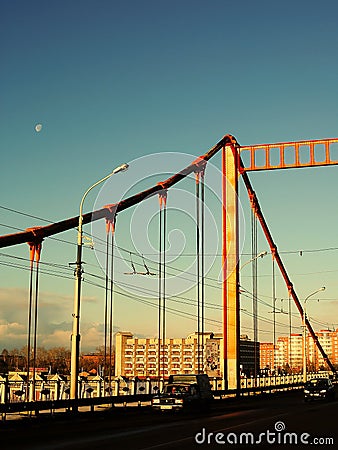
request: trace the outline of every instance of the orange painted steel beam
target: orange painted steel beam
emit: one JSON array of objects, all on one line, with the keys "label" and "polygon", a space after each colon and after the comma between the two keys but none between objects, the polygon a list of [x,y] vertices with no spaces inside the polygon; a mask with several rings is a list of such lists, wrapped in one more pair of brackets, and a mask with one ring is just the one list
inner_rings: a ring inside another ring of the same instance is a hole
[{"label": "orange painted steel beam", "polygon": [[[216,145],[203,155],[199,157],[188,166],[181,171],[164,181],[152,187],[126,199],[116,204],[116,213],[132,207],[146,199],[157,194],[164,189],[168,189],[201,167],[226,145],[233,144],[237,144],[236,139],[231,135],[225,135]],[[26,230],[18,233],[0,236],[0,248],[7,247],[23,243],[36,241],[38,231],[38,240],[40,241],[47,237],[78,227],[79,216],[75,217],[45,226],[32,228]],[[83,224],[85,224],[111,216],[109,208],[103,208],[83,215]]]},{"label": "orange painted steel beam", "polygon": [[[241,146],[240,151],[242,159],[244,158],[246,165],[243,169],[246,172],[252,171],[310,167],[334,165],[338,165],[338,160],[332,157],[332,151],[334,144],[337,144],[336,150],[338,150],[338,138],[329,139],[312,140],[288,142],[269,144],[261,144],[250,146]],[[324,158],[316,157],[316,151],[322,151]],[[260,163],[257,161],[259,153],[262,154]],[[245,154],[249,154],[247,158]],[[288,159],[292,162],[287,162]]]},{"label": "orange painted steel beam", "polygon": [[238,266],[239,256],[239,231],[238,208],[238,177],[239,169],[238,146],[232,145],[223,147],[222,158],[222,232],[223,240],[222,244],[223,292],[223,379],[225,383],[224,389],[238,390],[240,386],[239,345],[239,324],[240,320],[239,311],[239,294],[238,290],[239,276],[239,270]]}]

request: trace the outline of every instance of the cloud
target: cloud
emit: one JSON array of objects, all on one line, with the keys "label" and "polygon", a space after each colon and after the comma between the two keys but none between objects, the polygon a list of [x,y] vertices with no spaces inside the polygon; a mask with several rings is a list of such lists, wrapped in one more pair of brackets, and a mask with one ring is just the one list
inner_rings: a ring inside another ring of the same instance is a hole
[{"label": "cloud", "polygon": [[2,320],[0,322],[0,352],[4,349],[10,350],[16,347],[17,348],[26,345],[27,337],[27,330],[25,326],[16,322],[8,323]]},{"label": "cloud", "polygon": [[[43,292],[39,292],[38,303],[37,342],[38,347],[42,347],[49,348],[62,346],[70,349],[71,344],[73,296],[41,291]],[[27,289],[17,288],[0,288],[0,295],[1,308],[0,313],[0,351],[5,348],[9,351],[14,348],[20,348],[27,345],[29,306],[29,293]],[[98,322],[80,323],[81,343],[81,351],[93,351],[99,346],[103,345],[104,327],[102,323]],[[82,302],[93,304],[97,301],[95,297],[87,297],[83,296]],[[34,312],[33,310],[32,321],[32,334],[33,332],[33,322]]]}]

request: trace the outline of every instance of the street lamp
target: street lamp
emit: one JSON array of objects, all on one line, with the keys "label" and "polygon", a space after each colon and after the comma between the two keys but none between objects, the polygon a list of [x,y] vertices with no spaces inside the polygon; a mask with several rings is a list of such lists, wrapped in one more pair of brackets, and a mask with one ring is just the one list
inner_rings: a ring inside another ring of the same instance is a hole
[{"label": "street lamp", "polygon": [[[89,187],[83,196],[80,203],[77,242],[77,256],[75,274],[75,284],[73,316],[73,324],[71,340],[71,370],[70,399],[78,399],[78,388],[77,384],[79,364],[80,342],[79,325],[81,292],[82,270],[82,256],[83,234],[82,226],[83,222],[83,203],[88,193],[95,187],[109,178],[116,173],[127,170],[129,166],[125,163],[115,168],[112,172]],[[74,409],[76,410],[77,406],[75,405]]]},{"label": "street lamp", "polygon": [[267,256],[267,251],[263,251],[261,252],[251,259],[246,262],[240,267],[239,271],[240,271],[247,265],[259,258],[263,258],[266,254]]},{"label": "street lamp", "polygon": [[325,287],[323,286],[310,294],[306,297],[304,301],[303,316],[302,320],[303,332],[303,380],[304,384],[306,383],[307,379],[307,364],[306,343],[306,303],[308,299],[317,293],[325,290]]}]

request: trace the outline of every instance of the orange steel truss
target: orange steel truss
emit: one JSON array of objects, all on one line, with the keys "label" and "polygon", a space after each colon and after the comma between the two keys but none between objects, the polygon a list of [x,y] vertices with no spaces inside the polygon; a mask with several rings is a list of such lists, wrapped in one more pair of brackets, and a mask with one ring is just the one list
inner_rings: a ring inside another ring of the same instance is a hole
[{"label": "orange steel truss", "polygon": [[[333,159],[331,153],[335,144],[338,144],[338,138],[333,139],[311,140],[292,142],[288,142],[269,144],[264,144],[249,146],[241,146],[240,151],[241,157],[246,159],[246,152],[249,152],[249,162],[244,169],[246,171],[252,171],[278,169],[334,165],[338,165],[338,160]],[[315,154],[320,152],[324,154],[324,158],[320,158]],[[261,156],[262,163],[258,164],[258,156]],[[337,157],[338,158],[338,150]]]}]

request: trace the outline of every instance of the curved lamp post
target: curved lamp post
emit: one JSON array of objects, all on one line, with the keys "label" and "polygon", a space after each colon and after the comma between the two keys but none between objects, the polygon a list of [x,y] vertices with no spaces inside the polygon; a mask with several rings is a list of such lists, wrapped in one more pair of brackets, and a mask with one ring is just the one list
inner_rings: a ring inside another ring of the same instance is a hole
[{"label": "curved lamp post", "polygon": [[307,379],[307,362],[306,341],[306,303],[308,299],[317,293],[325,290],[325,287],[323,286],[310,294],[306,297],[304,301],[303,316],[302,320],[303,332],[303,380],[304,384],[306,383]]},{"label": "curved lamp post", "polygon": [[240,267],[239,271],[241,271],[245,266],[258,259],[259,258],[263,258],[266,254],[267,256],[267,251],[262,251],[253,258],[247,261]]},{"label": "curved lamp post", "polygon": [[[81,291],[82,269],[82,256],[83,234],[82,226],[83,222],[83,203],[88,193],[95,187],[105,181],[116,173],[127,170],[129,166],[125,163],[117,167],[109,174],[95,183],[87,189],[82,198],[80,203],[79,214],[79,218],[77,240],[77,256],[75,274],[75,286],[73,315],[73,324],[71,340],[71,369],[70,392],[70,398],[76,400],[78,397],[78,388],[77,384],[79,368],[80,340],[79,325],[80,311]],[[74,405],[74,410],[77,411],[77,405]]]}]

